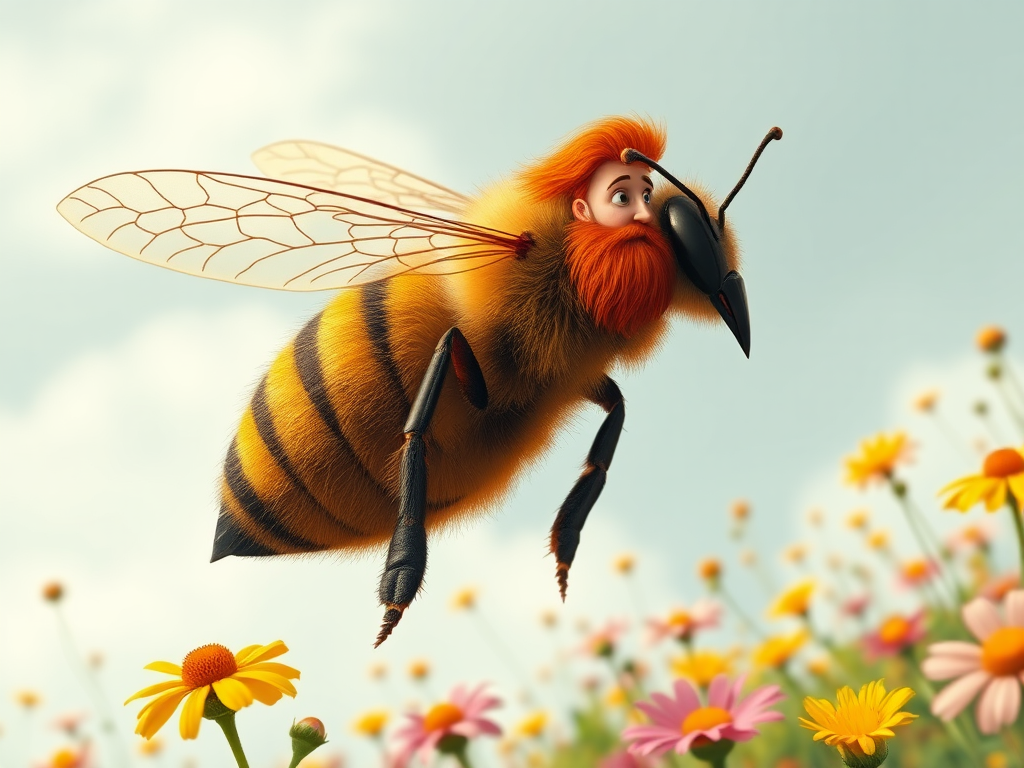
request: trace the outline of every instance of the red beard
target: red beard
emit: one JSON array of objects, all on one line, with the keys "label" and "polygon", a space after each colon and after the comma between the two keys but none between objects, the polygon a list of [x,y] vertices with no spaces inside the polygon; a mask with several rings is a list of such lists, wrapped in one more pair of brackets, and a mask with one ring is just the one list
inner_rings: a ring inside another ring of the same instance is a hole
[{"label": "red beard", "polygon": [[629,337],[644,325],[659,317],[667,310],[672,298],[676,274],[676,264],[669,244],[656,226],[640,223],[633,223],[620,227],[607,227],[590,221],[573,221],[568,226],[566,236],[566,254],[572,280],[584,306],[601,330]]}]

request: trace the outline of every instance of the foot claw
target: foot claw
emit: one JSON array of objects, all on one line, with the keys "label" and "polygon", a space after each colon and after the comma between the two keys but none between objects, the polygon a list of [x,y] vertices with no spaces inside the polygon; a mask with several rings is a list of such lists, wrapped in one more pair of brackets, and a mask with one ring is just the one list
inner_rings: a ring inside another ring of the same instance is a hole
[{"label": "foot claw", "polygon": [[556,570],[556,580],[557,580],[562,601],[564,602],[566,596],[568,576],[569,566],[566,564],[558,563]]},{"label": "foot claw", "polygon": [[381,627],[374,644],[374,648],[379,647],[387,638],[392,632],[394,628],[399,622],[404,612],[404,607],[388,605],[386,609]]}]

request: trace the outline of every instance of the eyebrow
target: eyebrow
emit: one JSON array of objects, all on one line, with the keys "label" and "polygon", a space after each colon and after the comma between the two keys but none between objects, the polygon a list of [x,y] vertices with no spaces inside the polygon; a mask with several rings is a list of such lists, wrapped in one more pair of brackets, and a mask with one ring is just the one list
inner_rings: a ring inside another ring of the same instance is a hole
[{"label": "eyebrow", "polygon": [[[611,189],[615,185],[622,181],[631,179],[631,175],[623,175],[616,178],[608,185],[607,189]],[[650,177],[646,175],[640,177],[642,181],[646,182],[649,186],[653,187],[653,183]]]}]

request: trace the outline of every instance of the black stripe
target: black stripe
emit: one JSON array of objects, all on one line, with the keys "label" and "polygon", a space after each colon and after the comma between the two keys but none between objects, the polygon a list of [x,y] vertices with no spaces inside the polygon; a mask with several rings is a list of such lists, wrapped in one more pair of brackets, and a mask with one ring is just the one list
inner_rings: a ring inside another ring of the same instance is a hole
[{"label": "black stripe", "polygon": [[381,281],[363,286],[360,296],[362,312],[373,350],[374,357],[385,370],[392,386],[397,392],[407,409],[411,406],[397,366],[390,348],[388,318],[385,305],[389,282]]},{"label": "black stripe", "polygon": [[215,562],[227,556],[270,556],[278,553],[249,537],[239,526],[227,504],[222,504],[217,523],[211,561]]},{"label": "black stripe", "polygon": [[258,387],[250,405],[257,431],[274,460],[295,486],[306,497],[308,502],[319,510],[325,518],[336,524],[343,531],[354,536],[364,536],[364,533],[347,525],[333,516],[313,494],[298,475],[281,443],[277,433],[266,397],[267,377],[265,375]]},{"label": "black stripe", "polygon": [[225,481],[240,505],[257,525],[294,550],[309,552],[322,550],[327,547],[312,542],[289,530],[278,520],[275,511],[267,507],[250,484],[245,474],[238,454],[237,437],[232,440],[224,465]]},{"label": "black stripe", "polygon": [[296,338],[293,348],[293,356],[300,380],[307,395],[323,421],[336,437],[343,452],[347,454],[367,482],[385,498],[395,502],[396,496],[377,480],[360,458],[343,432],[327,390],[319,353],[318,334],[323,311],[309,321]]},{"label": "black stripe", "polygon": [[324,422],[340,439],[345,440],[341,427],[327,391],[319,355],[318,336],[323,312],[320,312],[307,323],[295,339],[293,356],[303,388]]}]

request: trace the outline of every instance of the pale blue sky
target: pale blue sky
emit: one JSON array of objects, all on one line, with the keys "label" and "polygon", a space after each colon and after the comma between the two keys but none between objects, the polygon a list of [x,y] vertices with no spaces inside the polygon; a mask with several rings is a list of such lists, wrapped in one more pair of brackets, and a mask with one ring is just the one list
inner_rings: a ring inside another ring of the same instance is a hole
[{"label": "pale blue sky", "polygon": [[[64,670],[46,659],[58,646],[15,636],[48,631],[48,618],[35,603],[38,583],[53,575],[73,583],[83,645],[107,650],[115,701],[150,681],[140,666],[213,639],[237,645],[285,638],[305,672],[298,710],[269,711],[263,723],[320,712],[348,751],[360,754],[342,731],[354,712],[375,701],[363,676],[379,611],[372,600],[378,564],[206,563],[216,513],[213,498],[220,457],[263,364],[328,297],[267,292],[191,278],[130,261],[87,240],[59,218],[53,207],[68,191],[102,174],[151,167],[191,167],[251,174],[248,153],[275,140],[302,137],[348,146],[467,192],[551,147],[562,135],[603,114],[638,112],[664,121],[670,132],[665,168],[726,193],[769,126],[783,128],[729,213],[742,241],[753,337],[749,362],[725,329],[680,325],[646,370],[617,375],[627,400],[626,427],[607,488],[585,532],[564,615],[602,618],[611,556],[624,547],[641,553],[651,610],[697,596],[693,562],[708,552],[730,553],[725,512],[734,497],[751,498],[766,559],[797,536],[798,519],[815,503],[840,516],[858,500],[838,487],[840,460],[862,437],[897,425],[927,430],[905,407],[915,387],[941,386],[957,429],[971,435],[970,400],[987,392],[971,357],[970,338],[984,322],[1022,329],[1024,161],[1024,7],[1017,3],[669,3],[649,5],[561,3],[266,3],[8,2],[0,3],[0,230],[0,356],[8,363],[0,380],[0,602],[0,722],[10,722],[9,689],[26,685],[49,689],[54,707],[80,704]],[[452,631],[448,589],[471,581],[514,602],[495,622],[521,648],[544,648],[529,618],[556,604],[551,562],[543,558],[545,534],[601,420],[585,414],[501,512],[433,549],[427,590],[379,656],[398,666],[420,652],[438,660],[437,690],[465,676],[505,680],[475,633]],[[924,432],[920,484],[925,502],[942,480],[973,468]],[[285,610],[313,580],[323,613],[299,626]],[[239,596],[242,608],[224,613],[209,597],[209,579]],[[178,754],[219,755],[214,733]],[[882,496],[870,496],[879,517],[895,513]]]}]

